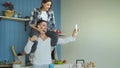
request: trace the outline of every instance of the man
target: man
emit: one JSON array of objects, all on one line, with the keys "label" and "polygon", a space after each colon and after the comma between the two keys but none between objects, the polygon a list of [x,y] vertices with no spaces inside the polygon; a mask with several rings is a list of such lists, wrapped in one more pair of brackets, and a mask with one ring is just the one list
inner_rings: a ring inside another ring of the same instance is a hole
[{"label": "man", "polygon": [[[33,55],[32,58],[33,64],[33,68],[49,68],[49,64],[53,63],[52,62],[51,55],[51,49],[52,51],[51,46],[51,42],[50,44],[51,38],[49,37],[45,34],[47,31],[47,25],[46,21],[42,20],[41,20],[37,22],[37,26],[36,26],[39,30],[39,37],[34,36],[30,38],[29,38],[24,50],[25,50],[26,54],[29,54],[31,51],[31,49],[33,45],[35,40],[39,41],[38,42],[36,50]],[[76,34],[76,30],[73,30],[72,36],[62,39],[63,38],[58,38],[58,40],[57,44],[65,44],[75,40]]]}]

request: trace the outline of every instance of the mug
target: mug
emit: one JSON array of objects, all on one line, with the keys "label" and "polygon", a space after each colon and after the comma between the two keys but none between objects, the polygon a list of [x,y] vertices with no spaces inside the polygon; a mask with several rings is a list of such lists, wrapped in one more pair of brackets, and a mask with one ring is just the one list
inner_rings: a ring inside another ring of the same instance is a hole
[{"label": "mug", "polygon": [[49,64],[49,68],[54,68],[54,64]]}]

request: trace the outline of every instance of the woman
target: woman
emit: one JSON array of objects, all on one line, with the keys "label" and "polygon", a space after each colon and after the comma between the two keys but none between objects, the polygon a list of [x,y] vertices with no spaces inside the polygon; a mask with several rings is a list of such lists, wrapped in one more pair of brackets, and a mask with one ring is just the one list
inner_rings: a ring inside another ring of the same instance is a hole
[{"label": "woman", "polygon": [[[29,21],[30,26],[32,29],[31,34],[30,32],[30,37],[37,36],[35,37],[39,37],[39,30],[40,29],[36,28],[37,21],[39,20],[43,20],[47,21],[48,28],[46,29],[48,29],[46,33],[47,36],[51,38],[51,46],[55,46],[58,40],[58,36],[56,32],[54,31],[56,31],[56,27],[55,22],[54,13],[51,8],[52,2],[51,0],[42,0],[41,7],[39,8],[35,8],[32,12],[32,14],[30,18],[30,23]],[[37,40],[35,40],[32,48],[31,53],[34,53],[35,52],[37,43],[38,43]]]},{"label": "woman", "polygon": [[[51,38],[50,38],[45,34],[47,31],[47,26],[46,21],[42,20],[40,20],[39,22],[38,20],[37,29],[38,29],[40,33],[39,32],[39,37],[38,38],[34,36],[29,39],[27,43],[27,46],[26,44],[24,51],[25,49],[26,54],[29,54],[33,45],[33,41],[38,40],[38,42],[36,50],[34,53],[33,60],[33,68],[49,68],[49,64],[53,63],[52,62],[51,55],[51,43],[50,45]],[[72,34],[72,36],[62,39],[63,38],[59,38],[57,44],[65,44],[75,40],[76,34],[76,30],[74,30]]]}]

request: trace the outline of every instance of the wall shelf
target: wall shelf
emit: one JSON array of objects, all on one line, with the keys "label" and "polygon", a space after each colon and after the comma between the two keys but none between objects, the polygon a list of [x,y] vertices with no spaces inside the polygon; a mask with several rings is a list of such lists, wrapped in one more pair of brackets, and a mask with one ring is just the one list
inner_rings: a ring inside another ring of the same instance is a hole
[{"label": "wall shelf", "polygon": [[11,68],[12,66],[12,64],[7,64],[3,65],[0,65],[0,68]]},{"label": "wall shelf", "polygon": [[6,19],[11,20],[22,21],[26,22],[30,20],[29,18],[20,18],[10,17],[4,16],[0,16],[0,19]]},{"label": "wall shelf", "polygon": [[25,30],[26,32],[26,28],[27,24],[26,23],[31,19],[27,18],[20,18],[10,17],[4,16],[0,16],[0,21],[1,19],[12,20],[25,22]]}]

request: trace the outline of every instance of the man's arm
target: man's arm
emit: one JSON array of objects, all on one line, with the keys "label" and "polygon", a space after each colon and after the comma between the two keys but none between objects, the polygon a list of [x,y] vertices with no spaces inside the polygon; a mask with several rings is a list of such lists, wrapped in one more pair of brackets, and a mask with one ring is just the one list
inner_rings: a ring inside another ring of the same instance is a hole
[{"label": "man's arm", "polygon": [[24,49],[25,53],[28,54],[29,54],[34,43],[32,42],[38,39],[37,38],[36,36],[31,37],[33,38],[29,38],[27,43]]},{"label": "man's arm", "polygon": [[56,44],[65,44],[70,42],[75,41],[76,33],[77,33],[75,29],[74,28],[72,35],[72,36],[65,38],[58,38],[58,43]]},{"label": "man's arm", "polygon": [[70,37],[64,38],[58,38],[58,43],[56,44],[65,44],[70,42],[75,41],[75,37],[74,39],[71,35]]},{"label": "man's arm", "polygon": [[28,41],[24,49],[25,53],[28,54],[30,53],[33,43],[32,41],[28,40]]}]

